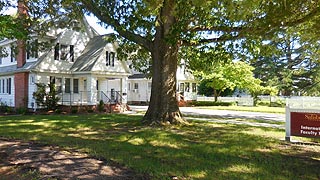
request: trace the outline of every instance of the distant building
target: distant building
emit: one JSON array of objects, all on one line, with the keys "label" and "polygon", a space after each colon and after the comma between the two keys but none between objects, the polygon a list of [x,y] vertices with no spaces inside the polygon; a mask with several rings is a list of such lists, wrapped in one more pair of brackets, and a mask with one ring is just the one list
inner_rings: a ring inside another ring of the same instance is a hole
[{"label": "distant building", "polygon": [[[151,79],[146,77],[145,75],[140,73],[133,70],[133,75],[129,76],[128,81],[128,103],[131,104],[146,104],[150,101],[151,89]],[[178,66],[176,78],[177,80],[177,96],[178,100],[187,101],[196,100],[197,96],[197,85],[198,85],[196,80],[192,74],[186,70],[184,63],[180,63],[182,65]]]}]

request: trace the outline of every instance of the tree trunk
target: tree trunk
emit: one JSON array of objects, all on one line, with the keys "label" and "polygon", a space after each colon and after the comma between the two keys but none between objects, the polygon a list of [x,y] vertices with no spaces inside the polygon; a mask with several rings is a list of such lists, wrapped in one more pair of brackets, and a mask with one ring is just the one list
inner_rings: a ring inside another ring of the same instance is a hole
[{"label": "tree trunk", "polygon": [[167,40],[172,38],[172,34],[171,29],[176,21],[175,22],[174,12],[173,1],[165,0],[161,12],[162,16],[159,20],[159,25],[156,30],[157,32],[153,43],[153,47],[151,52],[152,58],[152,86],[150,102],[149,107],[143,119],[143,123],[151,125],[183,124],[188,122],[183,118],[178,106],[176,88],[176,75],[178,59],[178,54],[179,48],[177,42],[170,42]]},{"label": "tree trunk", "polygon": [[[159,52],[153,52],[153,67],[152,86],[151,97],[149,107],[143,119],[144,123],[153,125],[177,124],[185,123],[186,122],[183,118],[178,106],[177,98],[176,93],[176,81],[177,59],[177,50],[166,50],[159,48]],[[162,53],[166,53],[166,56],[161,55]]]},{"label": "tree trunk", "polygon": [[217,102],[218,100],[218,94],[216,89],[214,89],[214,101]]}]

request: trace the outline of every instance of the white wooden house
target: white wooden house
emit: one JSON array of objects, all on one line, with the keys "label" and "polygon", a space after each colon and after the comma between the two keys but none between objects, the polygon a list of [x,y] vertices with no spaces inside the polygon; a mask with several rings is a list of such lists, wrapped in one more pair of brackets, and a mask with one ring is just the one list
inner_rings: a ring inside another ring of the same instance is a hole
[{"label": "white wooden house", "polygon": [[[67,23],[70,27],[60,28],[54,28],[47,32],[45,37],[38,37],[35,34],[27,43],[27,49],[22,50],[17,48],[17,40],[11,40],[7,39],[0,41],[0,47],[3,53],[0,57],[0,103],[16,108],[23,107],[36,109],[37,107],[33,94],[36,90],[36,83],[40,83],[49,84],[49,82],[54,82],[60,98],[60,104],[65,105],[95,105],[102,100],[106,103],[115,103],[126,104],[128,100],[130,103],[139,102],[149,102],[151,93],[151,80],[140,74],[131,70],[125,61],[118,61],[116,53],[117,43],[111,43],[107,40],[110,35],[99,35],[88,23],[84,17],[82,20],[76,21],[72,20]],[[184,100],[195,100],[197,91],[195,78],[181,66],[178,68],[177,77],[177,93],[181,94]],[[47,48],[39,48],[37,44],[47,43]],[[62,18],[63,22],[69,20]]]},{"label": "white wooden house", "polygon": [[[128,81],[128,91],[127,95],[128,103],[131,104],[146,104],[150,101],[151,89],[151,79],[146,77],[145,75],[137,72],[133,70],[133,75],[129,76]],[[176,78],[177,82],[177,96],[179,102],[181,100],[186,101],[192,101],[197,99],[197,81],[193,75],[188,71],[187,71],[185,66],[183,62],[182,62],[180,66],[178,66]]]},{"label": "white wooden house", "polygon": [[39,43],[46,42],[51,45],[45,50],[28,48],[25,53],[16,54],[13,47],[17,44],[17,40],[11,40],[5,39],[0,42],[0,46],[5,52],[0,59],[0,102],[12,107],[21,107],[36,108],[36,104],[32,94],[36,89],[36,83],[43,83],[47,84],[51,81],[55,83],[56,87],[61,98],[59,103],[66,105],[95,105],[101,100],[108,102],[117,102],[126,103],[127,83],[128,76],[131,75],[129,68],[125,62],[117,60],[116,52],[117,44],[107,42],[108,35],[100,36],[84,19],[76,23],[72,20],[72,24],[76,24],[76,28],[59,28],[50,30],[45,38],[38,39],[35,35],[28,43],[32,44],[32,41]]}]

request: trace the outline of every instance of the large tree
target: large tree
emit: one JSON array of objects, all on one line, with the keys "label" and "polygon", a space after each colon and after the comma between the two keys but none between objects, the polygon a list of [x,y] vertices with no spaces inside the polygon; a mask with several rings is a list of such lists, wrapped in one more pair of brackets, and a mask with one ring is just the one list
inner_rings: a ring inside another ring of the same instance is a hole
[{"label": "large tree", "polygon": [[[135,49],[135,54],[149,54],[151,58],[152,88],[150,104],[142,122],[149,124],[176,124],[185,122],[179,110],[176,98],[176,73],[178,62],[178,55],[180,47],[185,46],[191,46],[195,47],[211,43],[245,40],[254,36],[271,35],[279,29],[288,26],[292,26],[306,22],[314,22],[319,22],[319,1],[291,0],[277,0],[273,1],[257,0],[246,0],[242,1],[232,0],[115,0],[105,0],[101,1],[89,0],[61,1],[66,10],[63,12],[71,11],[76,12],[83,11],[95,15],[105,26],[112,26],[117,33],[122,37],[126,39],[127,45],[122,47],[140,47]],[[46,0],[42,1],[30,0],[30,7],[36,8],[48,6],[52,8],[43,12],[53,14],[54,7],[53,3],[59,3],[59,0],[52,1]],[[41,3],[41,6],[37,5],[32,5],[32,3]]]},{"label": "large tree", "polygon": [[293,92],[300,92],[301,95],[319,95],[319,91],[315,87],[319,87],[319,83],[318,76],[320,68],[319,65],[320,60],[319,55],[320,51],[319,50],[320,45],[319,43],[320,37],[306,35],[305,33],[297,32],[298,27],[294,28],[289,28],[284,31],[280,32],[274,37],[265,42],[260,50],[261,53],[255,58],[251,59],[251,63],[255,68],[255,75],[262,80],[264,85],[270,85],[277,86],[281,93],[281,94],[286,96],[295,95]]}]

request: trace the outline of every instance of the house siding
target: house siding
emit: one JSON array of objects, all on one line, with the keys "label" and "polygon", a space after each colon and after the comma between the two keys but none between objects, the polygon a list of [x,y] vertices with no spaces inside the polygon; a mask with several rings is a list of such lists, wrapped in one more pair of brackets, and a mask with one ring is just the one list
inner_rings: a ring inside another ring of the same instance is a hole
[{"label": "house siding", "polygon": [[31,73],[29,75],[29,83],[28,87],[29,85],[28,94],[28,108],[36,108],[36,104],[35,100],[33,96],[33,93],[36,91],[37,87],[36,89],[36,84],[38,81],[39,76],[37,74]]},{"label": "house siding", "polygon": [[[68,60],[55,60],[54,57],[54,47],[52,47],[52,48],[48,53],[46,56],[39,65],[38,64],[37,70],[41,72],[64,73],[71,73],[70,70],[73,64],[70,59]],[[89,40],[88,36],[85,34],[70,30],[68,30],[60,35],[58,38],[56,43],[58,43],[64,45],[74,45],[74,59],[75,59],[80,56],[81,53],[85,47],[86,44]]]},{"label": "house siding", "polygon": [[[150,101],[151,89],[148,88],[148,83],[151,83],[151,80],[145,79],[130,79],[129,78],[128,83],[130,83],[130,89],[128,86],[128,94],[127,99],[128,97],[128,102],[131,103],[149,102]],[[136,83],[138,86],[138,88],[136,90],[135,85]]]},{"label": "house siding", "polygon": [[114,66],[108,65],[106,65],[106,51],[111,52],[117,53],[116,52],[116,48],[113,44],[109,43],[110,44],[107,44],[103,51],[101,56],[98,59],[96,63],[92,69],[92,71],[101,72],[113,73],[117,74],[124,73],[129,73],[125,68],[122,62],[117,59],[117,55],[115,53]]}]

